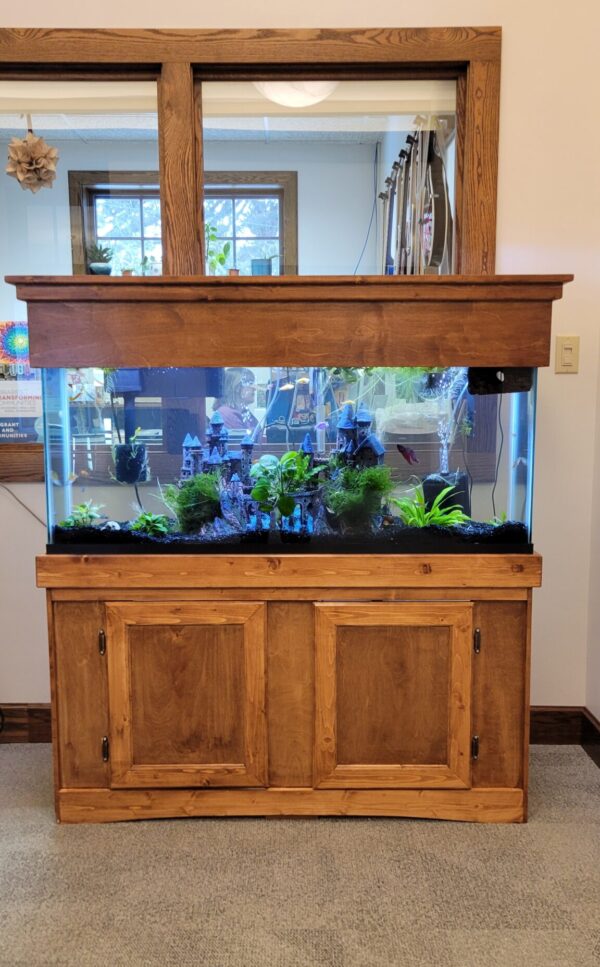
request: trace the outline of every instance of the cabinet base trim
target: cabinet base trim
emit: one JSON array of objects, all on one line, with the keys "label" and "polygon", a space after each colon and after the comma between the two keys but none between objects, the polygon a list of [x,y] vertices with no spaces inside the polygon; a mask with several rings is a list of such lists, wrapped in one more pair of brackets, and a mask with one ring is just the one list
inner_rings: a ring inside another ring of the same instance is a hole
[{"label": "cabinet base trim", "polygon": [[108,822],[140,819],[214,816],[379,816],[439,819],[487,823],[518,823],[526,820],[523,790],[512,788],[481,788],[466,790],[327,790],[272,788],[265,790],[254,789],[242,790],[156,790],[61,789],[58,794],[58,819],[65,823]]}]

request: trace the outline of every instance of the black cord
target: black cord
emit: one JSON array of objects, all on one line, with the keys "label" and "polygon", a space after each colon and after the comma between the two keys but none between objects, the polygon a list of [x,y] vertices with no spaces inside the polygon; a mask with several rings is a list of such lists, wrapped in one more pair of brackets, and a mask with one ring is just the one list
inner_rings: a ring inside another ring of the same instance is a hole
[{"label": "black cord", "polygon": [[368,241],[370,236],[374,218],[376,219],[377,207],[377,171],[379,155],[379,142],[376,143],[374,158],[374,182],[373,186],[374,190],[373,203],[371,214],[365,239],[361,252],[352,275],[356,275],[366,249]]},{"label": "black cord", "polygon": [[8,487],[4,484],[0,482],[0,487],[9,494],[33,517],[46,529],[47,525],[45,521],[41,518]]},{"label": "black cord", "polygon": [[114,399],[114,393],[110,392],[111,409],[113,417],[113,423],[116,430],[118,441],[121,445],[122,441],[120,430],[118,424],[117,414]]},{"label": "black cord", "polygon": [[134,489],[137,501],[138,504],[141,511],[144,512],[144,508],[139,494],[137,483],[134,484]]},{"label": "black cord", "polygon": [[495,519],[496,515],[495,494],[496,489],[501,458],[503,450],[504,440],[504,433],[501,416],[503,396],[500,394],[498,409],[498,425],[501,441],[497,459],[494,483],[491,494],[493,515]]}]

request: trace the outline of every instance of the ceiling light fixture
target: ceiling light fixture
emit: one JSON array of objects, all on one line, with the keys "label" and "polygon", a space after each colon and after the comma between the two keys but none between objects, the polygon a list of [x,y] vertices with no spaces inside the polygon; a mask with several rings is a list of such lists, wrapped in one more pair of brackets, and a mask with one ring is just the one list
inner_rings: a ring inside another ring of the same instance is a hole
[{"label": "ceiling light fixture", "polygon": [[284,82],[272,81],[265,82],[253,82],[256,89],[267,99],[282,106],[294,108],[300,108],[313,106],[329,97],[338,87],[339,82],[331,81],[288,81]]}]

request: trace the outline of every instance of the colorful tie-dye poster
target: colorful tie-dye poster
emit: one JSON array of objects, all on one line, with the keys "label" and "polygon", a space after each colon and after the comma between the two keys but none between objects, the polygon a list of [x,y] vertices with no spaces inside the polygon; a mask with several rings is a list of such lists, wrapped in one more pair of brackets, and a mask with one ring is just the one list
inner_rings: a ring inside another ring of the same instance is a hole
[{"label": "colorful tie-dye poster", "polygon": [[42,439],[42,407],[40,370],[29,367],[29,349],[27,324],[24,322],[0,321],[0,443],[15,443],[38,442]]}]

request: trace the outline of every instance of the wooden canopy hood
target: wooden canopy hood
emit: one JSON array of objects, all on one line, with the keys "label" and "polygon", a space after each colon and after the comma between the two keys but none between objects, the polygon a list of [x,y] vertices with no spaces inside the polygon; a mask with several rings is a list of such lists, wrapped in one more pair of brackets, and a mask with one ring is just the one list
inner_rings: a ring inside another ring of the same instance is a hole
[{"label": "wooden canopy hood", "polygon": [[573,279],[571,275],[545,276],[295,277],[233,278],[196,277],[116,278],[80,277],[7,277],[8,282],[16,285],[18,297],[28,303],[31,363],[35,366],[142,366],[329,365],[544,366],[549,364],[552,301],[561,297],[563,284]]}]

